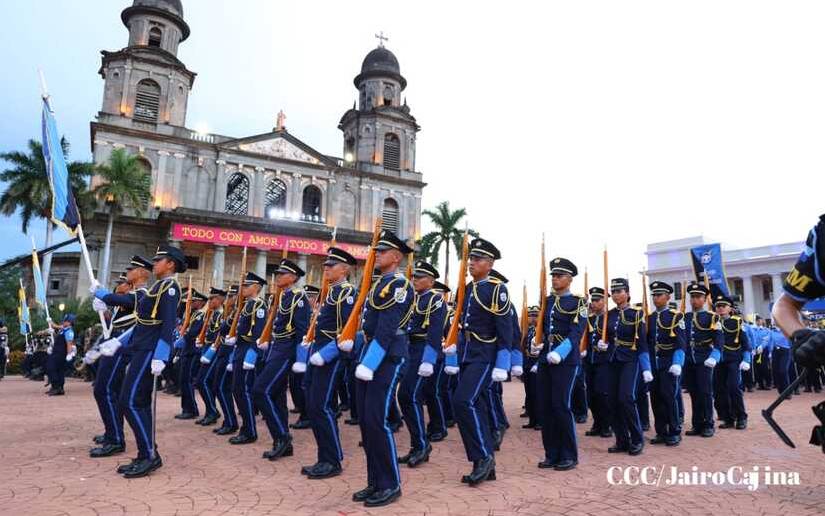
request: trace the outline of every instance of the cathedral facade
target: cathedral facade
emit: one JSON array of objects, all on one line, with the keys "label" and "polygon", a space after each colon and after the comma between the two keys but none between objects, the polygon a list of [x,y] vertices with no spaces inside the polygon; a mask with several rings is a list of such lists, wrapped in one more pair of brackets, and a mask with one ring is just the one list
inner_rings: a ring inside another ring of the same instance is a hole
[{"label": "cathedral facade", "polygon": [[[363,259],[377,217],[404,239],[417,240],[420,235],[422,176],[415,168],[416,134],[420,128],[401,95],[407,85],[395,56],[381,44],[367,54],[353,83],[358,91],[358,103],[344,113],[337,128],[342,132],[342,157],[330,156],[319,152],[287,130],[281,114],[271,132],[237,138],[215,134],[203,134],[186,127],[187,104],[197,76],[176,55],[190,33],[180,0],[136,0],[120,15],[129,35],[127,47],[115,52],[103,51],[99,73],[104,81],[102,108],[90,126],[94,163],[106,163],[114,149],[121,148],[138,157],[151,179],[151,198],[143,214],[125,213],[115,219],[108,276],[106,284],[117,276],[133,254],[151,255],[159,241],[169,241],[185,250],[195,288],[230,284],[240,272],[241,251],[246,246],[248,269],[267,276],[284,252],[308,271],[310,282],[320,282],[322,256],[334,232],[338,244]],[[104,269],[102,249],[110,206],[101,205],[94,217],[85,223],[99,276]],[[85,295],[86,273],[81,273],[76,293]]]}]

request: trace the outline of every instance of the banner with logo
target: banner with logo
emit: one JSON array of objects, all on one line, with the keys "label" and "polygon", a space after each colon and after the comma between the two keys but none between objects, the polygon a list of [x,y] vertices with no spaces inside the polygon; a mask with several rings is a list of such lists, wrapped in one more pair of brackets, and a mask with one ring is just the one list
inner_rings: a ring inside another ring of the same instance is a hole
[{"label": "banner with logo", "polygon": [[731,296],[725,274],[723,258],[720,243],[703,245],[691,248],[690,251],[694,272],[698,282],[704,284],[705,275],[707,277],[711,293],[714,298],[721,293],[727,296]]}]

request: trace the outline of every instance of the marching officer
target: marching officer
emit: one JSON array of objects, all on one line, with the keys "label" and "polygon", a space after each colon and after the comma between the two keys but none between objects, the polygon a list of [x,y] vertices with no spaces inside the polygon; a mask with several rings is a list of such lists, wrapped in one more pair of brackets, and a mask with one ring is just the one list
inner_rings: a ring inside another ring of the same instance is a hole
[{"label": "marching officer", "polygon": [[[353,501],[363,501],[368,508],[387,505],[400,497],[401,491],[395,440],[388,423],[389,408],[401,370],[409,354],[408,325],[414,310],[415,292],[409,280],[397,270],[404,257],[414,251],[391,231],[383,230],[380,235],[375,250],[375,263],[382,277],[374,283],[368,295],[368,306],[363,325],[365,340],[364,351],[355,370],[357,403],[363,446],[367,459],[367,487],[353,494]],[[419,464],[427,458],[430,449],[425,434],[420,400],[410,400],[407,407],[418,411],[420,420],[416,422],[413,437],[419,440],[407,460]],[[428,282],[419,278],[425,269],[419,267],[418,286]],[[410,369],[407,375],[414,380],[419,370]],[[433,337],[428,333],[426,345],[433,345]],[[346,350],[352,345],[342,341],[341,346]],[[434,270],[428,270],[425,275],[430,276]],[[431,309],[440,310],[433,304]],[[416,349],[423,346],[415,343]]]},{"label": "marching officer", "polygon": [[[298,420],[294,423],[289,424],[289,427],[295,429],[307,429],[311,427],[306,410],[306,392],[303,385],[304,379],[304,373],[297,373],[290,368],[288,380],[290,395],[294,405],[294,409],[299,415]],[[320,288],[313,285],[304,285],[303,289],[309,306],[310,315],[315,312],[318,304],[318,298],[320,294]],[[353,403],[351,407],[355,407]]]},{"label": "marching officer", "polygon": [[231,362],[234,346],[228,344],[225,339],[229,332],[234,315],[237,310],[237,302],[239,290],[239,285],[233,284],[227,291],[227,306],[231,307],[223,313],[221,326],[215,340],[210,348],[205,351],[200,360],[202,364],[209,364],[215,361],[215,368],[213,389],[216,394],[223,418],[222,425],[212,431],[217,435],[228,435],[238,431],[238,423],[232,391],[234,376]]},{"label": "marching officer", "polygon": [[523,354],[523,367],[524,373],[522,377],[525,392],[524,401],[524,413],[520,416],[528,419],[526,424],[522,425],[522,428],[540,429],[541,425],[539,421],[536,404],[536,389],[537,357],[530,350],[529,343],[533,342],[535,336],[538,313],[540,309],[534,305],[528,308],[528,321],[527,334],[524,338],[524,342],[529,344],[525,346]]},{"label": "marching officer", "polygon": [[258,342],[258,348],[264,351],[271,347],[265,366],[256,379],[253,391],[256,406],[263,416],[273,440],[273,448],[263,453],[263,458],[274,460],[280,457],[293,455],[292,437],[288,429],[288,413],[286,403],[286,394],[288,383],[288,376],[295,358],[296,348],[305,337],[309,325],[310,311],[310,304],[303,289],[294,285],[306,273],[295,263],[287,259],[282,259],[275,273],[275,283],[281,294],[273,300],[269,310],[276,310],[272,333],[272,342]]},{"label": "marching officer", "polygon": [[239,445],[252,443],[257,440],[257,433],[252,392],[255,380],[255,368],[258,357],[257,342],[263,329],[266,317],[265,303],[258,296],[262,288],[267,284],[266,280],[252,272],[248,271],[241,287],[244,301],[238,321],[235,337],[227,336],[225,342],[234,348],[227,367],[231,367],[233,373],[232,390],[234,400],[240,414],[242,422],[238,434],[229,439],[230,444]]},{"label": "marching officer", "polygon": [[[605,290],[600,287],[591,287],[588,292],[590,300],[587,325],[588,337],[588,349],[586,357],[587,371],[586,383],[588,393],[590,397],[589,403],[593,417],[593,426],[584,434],[588,436],[599,436],[605,438],[609,438],[613,436],[611,429],[614,408],[609,404],[609,370],[610,358],[614,348],[606,342],[602,334],[606,303]],[[601,348],[598,343],[603,343]]]},{"label": "marching officer", "polygon": [[[510,426],[505,413],[503,405],[503,391],[502,382],[495,381],[490,383],[486,391],[488,413],[490,420],[491,436],[493,440],[494,451],[499,451],[505,433]],[[511,302],[509,315],[510,319],[510,326],[513,332],[511,337],[508,341],[510,348],[510,367],[508,372],[511,372],[513,368],[513,348],[517,346],[521,338],[518,321],[518,316]],[[505,286],[509,281],[505,276],[493,268],[489,273],[489,277],[498,281]]]},{"label": "marching officer", "polygon": [[692,312],[690,316],[686,316],[686,335],[690,346],[688,350],[684,379],[691,398],[692,414],[692,428],[684,433],[691,436],[713,437],[714,433],[713,398],[713,371],[721,357],[721,351],[724,341],[721,326],[717,315],[706,310],[707,297],[711,292],[703,285],[692,281],[685,289],[689,295]]},{"label": "marching officer", "polygon": [[[310,420],[318,451],[316,464],[302,467],[301,472],[311,479],[323,479],[339,475],[342,470],[341,463],[343,456],[338,425],[331,398],[341,378],[342,373],[339,358],[340,352],[336,342],[354,307],[356,292],[355,287],[346,280],[352,268],[357,262],[352,255],[340,248],[329,247],[324,265],[324,280],[330,283],[326,298],[318,301],[322,303],[317,320],[315,340],[311,343],[302,343],[298,346],[309,346],[311,368],[306,371],[305,380],[308,384],[307,395],[307,414]],[[300,363],[297,358],[292,370],[301,373]]]},{"label": "marching officer", "polygon": [[9,358],[8,333],[8,329],[5,324],[4,320],[0,319],[0,379],[2,379],[5,375],[7,364]]},{"label": "marching officer", "polygon": [[[219,337],[223,318],[222,307],[228,292],[211,286],[208,296],[207,307],[210,314],[208,320],[203,321],[207,328],[202,329],[203,336],[202,340],[197,340],[195,345],[198,350],[196,357],[199,368],[194,380],[195,386],[205,405],[205,415],[194,423],[203,426],[209,426],[217,422],[219,415],[217,409],[217,398],[214,386],[217,369],[217,361],[212,359],[214,352],[213,347]],[[210,357],[204,362],[204,357],[209,353]]]},{"label": "marching officer", "polygon": [[56,331],[51,354],[49,356],[47,364],[47,372],[51,388],[46,394],[50,396],[57,396],[65,394],[64,390],[66,363],[72,361],[76,353],[74,329],[74,325],[76,318],[75,314],[68,313],[64,315],[61,325],[49,321],[50,326]]},{"label": "marching officer", "polygon": [[685,332],[684,314],[669,307],[670,297],[674,291],[674,287],[664,282],[656,281],[649,284],[655,310],[648,318],[648,327],[649,349],[654,350],[654,378],[651,384],[651,397],[656,435],[651,439],[650,444],[665,444],[669,446],[677,446],[681,440],[681,426],[679,416],[678,399],[682,396],[680,379],[685,358],[686,339]]},{"label": "marching officer", "polygon": [[434,281],[431,290],[442,299],[444,310],[440,333],[438,338],[439,346],[435,348],[437,355],[436,361],[433,365],[434,373],[424,381],[424,399],[428,411],[429,421],[427,427],[427,437],[430,443],[443,441],[448,435],[446,423],[451,412],[449,405],[449,399],[444,398],[445,385],[447,377],[443,371],[444,359],[443,350],[441,346],[448,322],[449,310],[447,299],[447,295],[450,291],[449,287],[438,281]]},{"label": "marching officer", "polygon": [[719,428],[724,429],[735,428],[743,431],[747,426],[747,414],[745,408],[743,393],[740,387],[742,374],[751,371],[751,345],[748,333],[745,329],[741,318],[737,315],[731,315],[734,308],[733,300],[722,294],[718,294],[714,301],[716,312],[721,320],[721,327],[724,338],[722,357],[714,376],[714,389],[717,412],[718,417],[723,421]]},{"label": "marching officer", "polygon": [[[648,384],[653,378],[647,344],[645,317],[643,311],[630,305],[629,284],[627,278],[614,278],[610,283],[611,295],[617,306],[608,312],[608,342],[614,346],[609,362],[608,389],[608,404],[614,408],[613,417],[613,429],[616,439],[616,444],[608,449],[609,453],[627,452],[631,455],[641,455],[644,445],[642,427],[636,402],[637,384],[641,369],[643,381]],[[600,350],[606,350],[603,342],[596,344]]]},{"label": "marching officer", "polygon": [[468,459],[473,463],[473,471],[462,479],[472,486],[487,480],[495,480],[495,462],[492,435],[489,418],[485,416],[488,409],[484,395],[491,381],[500,382],[506,380],[510,365],[510,343],[512,336],[509,295],[505,285],[490,276],[490,272],[501,255],[495,245],[485,239],[477,238],[470,243],[469,262],[469,272],[473,279],[468,288],[462,321],[463,335],[456,350],[454,345],[445,349],[445,353],[452,355],[457,353],[458,365],[453,367],[461,371],[453,396],[454,412]]},{"label": "marching officer", "polygon": [[399,386],[398,399],[403,417],[410,434],[411,449],[408,454],[399,458],[398,462],[413,468],[429,460],[431,448],[424,415],[424,389],[435,370],[442,344],[443,330],[447,314],[446,305],[441,294],[435,292],[432,287],[439,276],[438,270],[426,261],[420,260],[415,262],[413,271],[414,307],[409,327],[409,359],[407,371]]},{"label": "marching officer", "polygon": [[199,412],[195,398],[195,385],[194,378],[200,365],[199,356],[196,340],[204,323],[205,313],[203,308],[208,299],[205,295],[193,289],[190,319],[186,325],[186,332],[175,343],[175,348],[179,350],[180,359],[178,363],[179,368],[178,375],[178,382],[181,393],[181,413],[174,415],[175,419],[185,420],[198,418]]},{"label": "marching officer", "polygon": [[538,409],[542,417],[542,439],[546,458],[537,465],[541,469],[551,468],[561,472],[575,468],[578,462],[577,444],[575,432],[575,421],[571,405],[571,397],[581,360],[579,347],[587,319],[587,309],[584,299],[570,293],[570,286],[578,271],[574,263],[565,258],[555,258],[550,263],[550,272],[553,292],[547,297],[543,325],[543,342],[533,344],[532,352],[538,351]]},{"label": "marching officer", "polygon": [[153,258],[153,273],[157,281],[140,300],[136,308],[136,323],[129,342],[130,364],[126,371],[119,399],[119,405],[123,411],[137,441],[138,455],[130,464],[122,465],[116,470],[126,478],[135,478],[145,476],[163,465],[157,450],[152,409],[152,392],[157,379],[169,361],[176,322],[176,315],[181,293],[175,274],[185,272],[187,266],[185,257],[180,249],[166,245],[161,245]]}]

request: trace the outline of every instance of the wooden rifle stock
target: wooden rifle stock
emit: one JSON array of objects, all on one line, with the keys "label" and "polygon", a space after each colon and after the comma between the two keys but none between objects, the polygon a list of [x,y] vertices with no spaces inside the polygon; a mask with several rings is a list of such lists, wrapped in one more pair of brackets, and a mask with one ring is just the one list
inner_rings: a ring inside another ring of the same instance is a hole
[{"label": "wooden rifle stock", "polygon": [[467,264],[469,256],[469,250],[468,233],[465,229],[462,245],[462,255],[459,270],[458,281],[456,285],[455,306],[454,316],[449,330],[443,345],[444,349],[453,345],[457,345],[459,333],[464,306],[464,301],[466,294],[466,284]]},{"label": "wooden rifle stock", "polygon": [[236,310],[227,336],[234,339],[237,335],[237,328],[241,313],[243,309],[244,298],[243,293],[244,282],[246,274],[247,264],[246,266],[247,248],[244,246],[242,257],[241,273],[238,287],[238,292],[235,305]]},{"label": "wooden rifle stock", "polygon": [[365,266],[360,288],[353,308],[339,336],[339,341],[354,341],[361,317],[362,310],[368,296],[371,284],[372,274],[375,264],[376,247],[381,233],[382,219],[377,218],[375,225],[370,250],[366,260]]}]

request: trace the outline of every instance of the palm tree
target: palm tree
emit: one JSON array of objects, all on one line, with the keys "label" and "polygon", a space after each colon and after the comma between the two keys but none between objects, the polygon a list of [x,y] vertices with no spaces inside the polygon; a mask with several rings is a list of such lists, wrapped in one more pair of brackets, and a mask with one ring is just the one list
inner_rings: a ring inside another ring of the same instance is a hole
[{"label": "palm tree", "polygon": [[111,240],[114,220],[116,216],[126,210],[133,210],[137,216],[142,215],[144,210],[147,206],[150,197],[151,177],[141,164],[138,156],[128,154],[125,149],[120,148],[113,151],[107,164],[101,164],[96,167],[96,174],[100,182],[93,190],[95,197],[109,207],[109,214],[104,247],[103,270],[99,277],[101,282],[108,283]]},{"label": "palm tree", "polygon": [[[28,140],[28,153],[20,151],[0,153],[0,158],[13,166],[0,173],[0,179],[7,187],[0,197],[0,213],[10,217],[20,210],[22,232],[26,233],[33,218],[43,218],[47,219],[46,247],[51,246],[53,225],[49,218],[51,207],[51,193],[48,174],[43,154],[42,144],[35,140]],[[93,204],[93,198],[87,188],[86,178],[92,174],[93,164],[89,162],[70,162],[66,158],[70,184],[81,216],[88,213]],[[43,269],[44,283],[47,283],[51,258],[51,253],[44,258]],[[64,136],[61,140],[61,146],[65,157],[68,158],[70,147],[69,143]]]},{"label": "palm tree", "polygon": [[[436,230],[425,235],[421,239],[420,244],[423,257],[430,260],[433,265],[437,267],[442,246],[444,246],[446,255],[444,278],[449,278],[450,251],[451,247],[460,255],[463,237],[463,228],[459,228],[459,224],[466,215],[466,209],[460,208],[454,211],[450,210],[448,200],[437,205],[434,210],[425,210],[421,213],[427,216],[436,228]],[[468,233],[475,238],[479,235],[476,231],[468,229]]]}]

